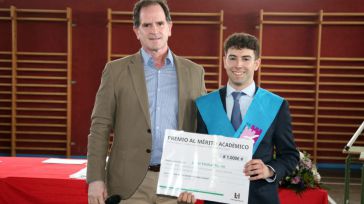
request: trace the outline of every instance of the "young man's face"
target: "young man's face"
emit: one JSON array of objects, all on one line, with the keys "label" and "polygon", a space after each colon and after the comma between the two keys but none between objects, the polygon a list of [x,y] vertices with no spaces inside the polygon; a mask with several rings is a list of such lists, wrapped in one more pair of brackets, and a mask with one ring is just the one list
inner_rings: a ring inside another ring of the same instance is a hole
[{"label": "young man's face", "polygon": [[229,83],[233,88],[237,90],[241,90],[247,87],[253,82],[254,72],[258,70],[260,63],[260,59],[255,59],[255,55],[253,50],[245,48],[241,49],[229,48],[224,58],[224,67],[226,71],[229,78]]},{"label": "young man's face", "polygon": [[168,48],[167,42],[168,38],[171,34],[172,23],[166,21],[166,17],[162,8],[159,4],[155,4],[157,5],[152,5],[142,8],[140,12],[140,27],[134,27],[134,31],[137,37],[140,41],[143,48],[149,53],[161,51],[166,51]]}]

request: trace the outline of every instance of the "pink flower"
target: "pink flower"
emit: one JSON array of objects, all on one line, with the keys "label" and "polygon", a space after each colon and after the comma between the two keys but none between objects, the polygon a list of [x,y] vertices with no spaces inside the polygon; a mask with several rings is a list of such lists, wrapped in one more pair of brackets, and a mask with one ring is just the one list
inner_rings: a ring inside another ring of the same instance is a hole
[{"label": "pink flower", "polygon": [[298,176],[294,176],[296,177],[292,178],[291,183],[294,184],[298,184],[301,180],[302,179]]},{"label": "pink flower", "polygon": [[312,161],[309,159],[306,159],[302,160],[303,167],[307,169],[311,169],[312,167]]},{"label": "pink flower", "polygon": [[299,152],[300,154],[300,159],[299,163],[296,167],[296,168],[291,174],[291,175],[285,177],[285,179],[280,182],[280,185],[284,187],[290,188],[296,191],[296,193],[299,193],[303,191],[308,188],[314,188],[319,187],[320,189],[320,181],[321,177],[317,170],[315,164],[311,161],[310,156],[307,152]]}]

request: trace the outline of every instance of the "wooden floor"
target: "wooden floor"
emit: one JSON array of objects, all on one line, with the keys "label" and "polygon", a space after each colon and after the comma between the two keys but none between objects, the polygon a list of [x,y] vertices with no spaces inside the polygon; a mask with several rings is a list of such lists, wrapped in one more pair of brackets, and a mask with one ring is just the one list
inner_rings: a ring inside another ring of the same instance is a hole
[{"label": "wooden floor", "polygon": [[[319,170],[320,174],[322,178],[323,187],[327,190],[330,197],[329,199],[329,203],[334,204],[344,204],[344,170]],[[361,182],[361,171],[359,170],[352,170],[351,175],[349,202],[351,204],[360,204]]]}]

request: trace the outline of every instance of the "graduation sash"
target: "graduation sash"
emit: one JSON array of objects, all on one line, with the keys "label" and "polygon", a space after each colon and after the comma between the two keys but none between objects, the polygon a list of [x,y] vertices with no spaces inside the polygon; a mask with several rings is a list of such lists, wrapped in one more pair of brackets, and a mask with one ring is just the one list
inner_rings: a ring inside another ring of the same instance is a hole
[{"label": "graduation sash", "polygon": [[224,109],[219,92],[218,90],[210,93],[207,95],[199,97],[196,101],[196,105],[207,128],[209,134],[214,135],[222,135],[224,136],[238,138],[244,135],[250,137],[255,141],[253,149],[253,155],[275,118],[280,108],[283,101],[281,97],[259,87],[249,107],[240,127],[235,131]]}]

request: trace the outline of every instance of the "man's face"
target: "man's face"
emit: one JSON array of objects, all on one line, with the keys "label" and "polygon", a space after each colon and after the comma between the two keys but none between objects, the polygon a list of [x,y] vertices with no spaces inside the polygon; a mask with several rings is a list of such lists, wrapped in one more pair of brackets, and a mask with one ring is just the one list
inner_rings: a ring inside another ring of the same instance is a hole
[{"label": "man's face", "polygon": [[143,48],[149,53],[161,51],[166,51],[168,48],[167,42],[168,38],[171,34],[172,23],[166,21],[166,17],[163,10],[161,6],[157,4],[158,5],[151,5],[147,7],[143,7],[140,12],[140,27],[134,27],[134,31],[137,37],[140,41]]},{"label": "man's face", "polygon": [[254,51],[250,49],[245,48],[241,49],[229,48],[224,58],[224,67],[226,71],[229,78],[229,82],[232,87],[237,90],[241,90],[247,87],[253,82],[254,72],[258,70],[260,63],[260,59],[255,59]]}]

